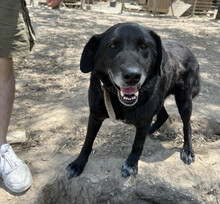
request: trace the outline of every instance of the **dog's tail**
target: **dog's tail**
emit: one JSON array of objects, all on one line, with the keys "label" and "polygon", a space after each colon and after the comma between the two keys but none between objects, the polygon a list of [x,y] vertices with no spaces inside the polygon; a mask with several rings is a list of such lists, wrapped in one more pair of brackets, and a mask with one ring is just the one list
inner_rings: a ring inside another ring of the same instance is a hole
[{"label": "dog's tail", "polygon": [[194,85],[192,91],[192,98],[196,97],[199,93],[201,89],[201,82],[199,70],[199,64],[198,67],[196,71],[196,77]]}]

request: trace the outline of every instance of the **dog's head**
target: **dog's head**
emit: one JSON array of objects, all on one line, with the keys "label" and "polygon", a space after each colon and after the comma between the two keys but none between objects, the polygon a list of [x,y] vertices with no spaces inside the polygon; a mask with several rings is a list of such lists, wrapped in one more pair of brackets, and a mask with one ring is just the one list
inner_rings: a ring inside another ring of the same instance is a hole
[{"label": "dog's head", "polygon": [[160,37],[156,33],[137,24],[133,23],[123,23],[121,24],[117,24],[110,28],[102,34],[92,36],[84,48],[81,59],[80,68],[82,72],[87,73],[94,70],[102,73],[108,75],[117,90],[119,99],[121,103],[127,106],[133,106],[138,100],[139,91],[147,78],[155,76],[161,77],[163,73],[163,67],[166,61],[166,54],[162,45]]}]

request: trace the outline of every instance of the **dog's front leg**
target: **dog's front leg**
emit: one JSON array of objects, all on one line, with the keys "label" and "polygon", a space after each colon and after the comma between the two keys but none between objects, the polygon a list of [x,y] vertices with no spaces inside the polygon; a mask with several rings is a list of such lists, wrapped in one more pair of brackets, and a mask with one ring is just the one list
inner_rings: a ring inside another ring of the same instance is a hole
[{"label": "dog's front leg", "polygon": [[83,146],[79,155],[76,160],[69,164],[67,168],[67,174],[68,178],[76,177],[80,175],[82,172],[88,160],[88,158],[92,150],[93,143],[98,132],[102,124],[103,120],[98,120],[95,118],[90,114],[89,118],[88,127],[86,138]]},{"label": "dog's front leg", "polygon": [[136,133],[133,145],[132,150],[130,154],[125,162],[122,167],[122,175],[123,177],[127,177],[131,175],[131,174],[135,176],[137,174],[138,170],[138,161],[142,153],[144,144],[145,143],[145,139],[147,135],[151,122],[148,122],[148,124],[144,126],[138,127],[136,127]]}]

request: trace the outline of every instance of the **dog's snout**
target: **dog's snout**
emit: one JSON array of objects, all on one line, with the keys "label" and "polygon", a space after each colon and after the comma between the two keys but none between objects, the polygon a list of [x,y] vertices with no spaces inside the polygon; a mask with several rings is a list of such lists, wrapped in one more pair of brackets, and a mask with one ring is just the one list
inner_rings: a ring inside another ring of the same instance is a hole
[{"label": "dog's snout", "polygon": [[129,85],[133,85],[137,84],[140,80],[141,78],[141,74],[139,70],[134,68],[128,68],[130,69],[126,69],[123,73],[123,76],[122,76],[125,83]]}]

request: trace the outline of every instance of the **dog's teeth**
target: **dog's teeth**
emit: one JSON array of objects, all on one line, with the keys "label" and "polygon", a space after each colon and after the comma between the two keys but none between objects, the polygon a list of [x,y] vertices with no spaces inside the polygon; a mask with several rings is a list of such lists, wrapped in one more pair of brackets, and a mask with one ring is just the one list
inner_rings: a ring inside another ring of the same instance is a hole
[{"label": "dog's teeth", "polygon": [[137,97],[139,93],[138,90],[134,95]]},{"label": "dog's teeth", "polygon": [[120,93],[123,98],[124,96],[124,94],[121,90]]},{"label": "dog's teeth", "polygon": [[136,100],[137,97],[136,96],[128,97],[124,96],[123,99],[128,101],[135,100]]}]

